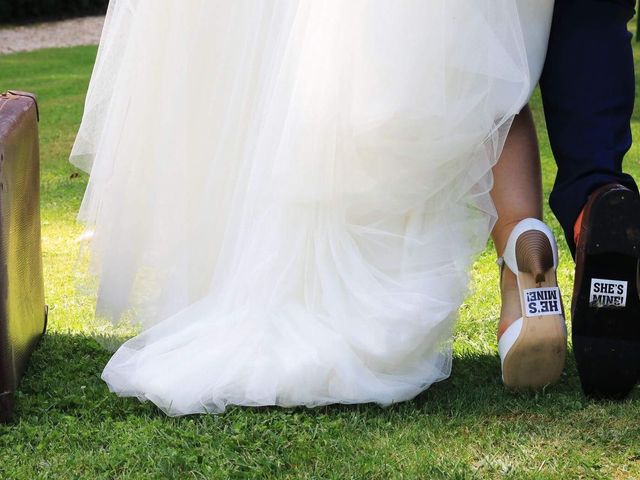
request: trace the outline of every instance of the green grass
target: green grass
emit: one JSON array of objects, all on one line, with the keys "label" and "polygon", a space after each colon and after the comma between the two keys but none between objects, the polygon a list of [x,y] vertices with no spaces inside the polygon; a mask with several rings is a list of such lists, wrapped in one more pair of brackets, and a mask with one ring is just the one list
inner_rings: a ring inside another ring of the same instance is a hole
[{"label": "green grass", "polygon": [[[416,400],[384,409],[370,405],[314,409],[232,409],[223,415],[169,419],[151,405],[111,395],[99,376],[110,355],[91,338],[92,303],[85,297],[75,295],[73,274],[81,229],[75,221],[87,176],[78,176],[66,160],[82,113],[82,103],[95,53],[93,46],[0,56],[0,88],[15,88],[38,92],[41,104],[43,246],[50,328],[35,356],[17,396],[18,423],[0,427],[0,478],[337,478],[381,479],[392,478],[640,478],[640,406],[638,390],[624,403],[598,403],[583,398],[571,355],[562,382],[536,395],[509,394],[502,386],[494,336],[499,312],[497,268],[490,245],[473,269],[473,295],[464,303],[455,337],[452,378],[431,388]],[[538,94],[532,102],[540,133],[547,193],[552,185],[555,168],[546,137]],[[571,292],[572,266],[569,252],[562,246],[560,280],[566,299]],[[638,177],[639,172],[637,144],[628,157],[627,168]],[[560,228],[547,210],[547,218],[560,238]],[[640,117],[636,114],[633,127],[637,137],[640,132]]]}]

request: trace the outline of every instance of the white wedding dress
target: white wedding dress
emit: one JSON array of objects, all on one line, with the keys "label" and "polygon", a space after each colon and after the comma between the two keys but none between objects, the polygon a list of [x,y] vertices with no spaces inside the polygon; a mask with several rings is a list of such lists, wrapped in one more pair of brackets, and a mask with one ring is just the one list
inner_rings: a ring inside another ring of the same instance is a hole
[{"label": "white wedding dress", "polygon": [[491,173],[514,115],[525,105],[542,69],[554,0],[111,0],[83,120],[70,160],[92,174],[79,216],[91,232],[91,270],[98,280],[98,315],[142,324],[143,332],[120,347],[102,373],[114,393],[153,401],[169,415],[223,411],[227,405],[307,405],[372,402],[384,405],[409,399],[450,374],[452,330],[458,308],[467,292],[469,270],[475,255],[484,247],[496,214],[490,199]]}]

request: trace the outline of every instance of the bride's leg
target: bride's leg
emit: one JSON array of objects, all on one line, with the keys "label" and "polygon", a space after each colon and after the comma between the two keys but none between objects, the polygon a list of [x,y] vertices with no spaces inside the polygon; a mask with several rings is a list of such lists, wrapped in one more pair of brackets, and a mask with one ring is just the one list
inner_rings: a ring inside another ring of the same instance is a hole
[{"label": "bride's leg", "polygon": [[491,195],[497,209],[498,219],[492,234],[498,255],[502,256],[508,238],[514,226],[520,221],[526,218],[533,218],[542,219],[542,186],[539,150],[536,132],[532,114],[528,104],[515,118],[507,138],[502,155],[493,170],[494,180],[494,186]]},{"label": "bride's leg", "polygon": [[[566,346],[566,333],[556,275],[555,241],[550,230],[541,221],[542,205],[541,167],[535,128],[531,112],[527,105],[516,118],[507,139],[503,153],[494,170],[495,183],[492,192],[499,218],[493,232],[497,253],[501,258],[505,253],[509,266],[502,265],[501,280],[502,307],[498,336],[498,348],[502,363],[502,380],[507,387],[518,389],[538,389],[557,381],[563,371]],[[527,298],[526,305],[520,301],[521,293]]]},{"label": "bride's leg", "polygon": [[[525,218],[542,219],[542,188],[539,149],[535,127],[531,111],[528,104],[515,119],[508,135],[502,155],[493,170],[494,178],[494,186],[491,194],[498,213],[498,219],[492,233],[498,257],[502,257],[509,236],[515,225]],[[522,315],[520,302],[515,275],[507,268],[503,268],[501,280],[502,304],[501,317],[498,333],[499,338],[510,324]]]}]

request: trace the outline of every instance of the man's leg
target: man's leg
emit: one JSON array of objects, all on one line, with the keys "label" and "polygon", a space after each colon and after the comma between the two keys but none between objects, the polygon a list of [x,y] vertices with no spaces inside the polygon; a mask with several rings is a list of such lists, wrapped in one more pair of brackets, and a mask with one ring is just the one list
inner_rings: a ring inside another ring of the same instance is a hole
[{"label": "man's leg", "polygon": [[619,183],[637,192],[637,186],[630,176],[622,173],[622,160],[631,145],[630,119],[633,111],[635,92],[634,68],[631,35],[627,30],[627,22],[633,17],[635,0],[556,0],[556,4],[548,54],[541,81],[541,87],[550,141],[558,166],[558,173],[550,201],[551,208],[563,227],[570,248],[574,253],[573,227],[591,192],[608,183]]},{"label": "man's leg", "polygon": [[[634,180],[622,172],[622,160],[631,145],[630,123],[635,93],[633,54],[626,24],[633,14],[635,0],[557,0],[547,60],[541,83],[549,136],[558,167],[558,173],[550,203],[563,228],[576,261],[572,316],[573,348],[582,385],[586,393],[597,397],[624,398],[631,390],[640,376],[640,285],[638,278],[640,251],[640,197]],[[577,246],[574,241],[574,224],[579,220]]]}]

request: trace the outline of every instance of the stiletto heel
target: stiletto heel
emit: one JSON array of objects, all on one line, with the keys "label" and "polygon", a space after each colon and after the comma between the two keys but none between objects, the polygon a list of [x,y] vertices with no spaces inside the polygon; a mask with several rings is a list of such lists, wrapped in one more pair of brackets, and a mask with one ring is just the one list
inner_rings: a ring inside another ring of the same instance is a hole
[{"label": "stiletto heel", "polygon": [[545,282],[547,272],[554,267],[554,263],[553,250],[547,236],[544,232],[537,230],[529,230],[519,236],[516,243],[516,259],[518,268],[521,272],[528,273],[533,275],[537,283],[541,283]]},{"label": "stiletto heel", "polygon": [[499,349],[502,365],[502,377],[506,386],[516,389],[537,389],[557,381],[563,370],[565,362],[567,337],[561,296],[557,285],[556,272],[558,255],[555,240],[551,231],[543,222],[535,219],[526,219],[516,225],[509,238],[502,262],[516,275],[521,306],[522,317],[509,326],[499,340]]}]

